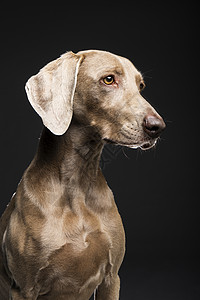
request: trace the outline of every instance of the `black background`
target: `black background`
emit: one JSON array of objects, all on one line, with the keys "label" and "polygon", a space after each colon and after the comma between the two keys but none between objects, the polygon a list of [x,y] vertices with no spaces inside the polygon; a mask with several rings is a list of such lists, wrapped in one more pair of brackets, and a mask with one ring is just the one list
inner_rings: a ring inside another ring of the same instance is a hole
[{"label": "black background", "polygon": [[127,239],[127,252],[120,272],[121,280],[121,300],[200,299],[199,225],[198,146],[198,131],[199,107],[197,58],[195,51],[197,40],[197,7],[193,1],[185,2],[140,1],[124,2],[110,1],[75,3],[56,1],[46,5],[27,2],[21,6],[17,4],[4,6],[0,11],[1,33],[1,116],[0,120],[1,136],[1,198],[0,208],[2,214],[23,173],[30,162],[35,152],[42,127],[41,121],[28,102],[24,90],[25,83],[30,76],[38,72],[40,68],[66,51],[71,50],[75,52],[86,49],[103,49],[129,58],[144,75],[147,86],[143,95],[158,111],[166,121],[167,127],[156,149],[145,152],[124,148],[115,150],[111,147],[104,150],[103,159],[110,162],[103,165],[103,171],[110,187],[112,188],[125,228]]}]

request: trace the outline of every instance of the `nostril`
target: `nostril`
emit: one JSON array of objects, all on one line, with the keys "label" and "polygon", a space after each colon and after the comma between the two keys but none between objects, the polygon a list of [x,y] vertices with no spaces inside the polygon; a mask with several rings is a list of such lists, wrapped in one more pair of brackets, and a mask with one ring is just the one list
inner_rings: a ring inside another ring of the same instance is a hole
[{"label": "nostril", "polygon": [[159,126],[157,126],[153,125],[155,126],[150,126],[149,125],[148,130],[153,131],[158,131],[159,130]]},{"label": "nostril", "polygon": [[144,119],[143,128],[144,126],[144,131],[150,136],[154,138],[158,137],[162,130],[164,130],[165,126],[165,124],[162,118],[154,115],[147,115]]}]

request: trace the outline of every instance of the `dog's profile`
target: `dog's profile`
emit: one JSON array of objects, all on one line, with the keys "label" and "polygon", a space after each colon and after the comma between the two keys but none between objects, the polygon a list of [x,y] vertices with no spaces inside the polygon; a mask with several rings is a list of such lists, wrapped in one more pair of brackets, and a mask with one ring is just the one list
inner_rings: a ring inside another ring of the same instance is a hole
[{"label": "dog's profile", "polygon": [[24,174],[12,199],[1,219],[0,238],[1,245],[0,294],[2,300],[12,299],[17,300],[88,300],[94,292],[97,300],[118,300],[120,284],[118,272],[124,256],[125,248],[125,237],[122,222],[115,203],[112,192],[106,182],[99,166],[99,162],[104,143],[110,143],[135,148],[148,149],[154,146],[161,132],[165,128],[165,123],[151,105],[139,94],[145,85],[141,74],[128,59],[103,51],[89,50],[76,53],[68,52],[51,62],[41,69],[37,75],[31,77],[26,84],[26,90],[28,98],[32,106],[42,119],[45,126],[42,133],[36,155]]}]

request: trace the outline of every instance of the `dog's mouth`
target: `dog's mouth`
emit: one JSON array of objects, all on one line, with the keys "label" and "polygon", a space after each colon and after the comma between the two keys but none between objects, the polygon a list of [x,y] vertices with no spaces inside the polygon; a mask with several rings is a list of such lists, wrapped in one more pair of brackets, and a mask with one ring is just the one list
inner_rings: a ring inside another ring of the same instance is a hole
[{"label": "dog's mouth", "polygon": [[147,141],[144,142],[139,144],[129,144],[121,142],[115,141],[110,139],[104,138],[104,141],[109,144],[119,145],[128,147],[134,149],[135,149],[139,148],[143,150],[147,150],[154,147],[155,146],[157,142],[157,138],[155,139],[154,139]]},{"label": "dog's mouth", "polygon": [[143,150],[147,150],[154,147],[156,145],[157,141],[157,139],[152,140],[154,141],[144,142],[143,144],[139,145],[139,149],[140,148]]}]

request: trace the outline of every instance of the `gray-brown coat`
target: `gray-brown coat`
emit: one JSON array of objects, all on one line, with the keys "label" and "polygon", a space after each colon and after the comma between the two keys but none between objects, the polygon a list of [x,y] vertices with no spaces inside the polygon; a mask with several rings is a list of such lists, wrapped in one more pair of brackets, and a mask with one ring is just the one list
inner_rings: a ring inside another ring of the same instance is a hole
[{"label": "gray-brown coat", "polygon": [[124,256],[125,248],[125,237],[122,222],[115,203],[112,192],[105,181],[99,166],[99,161],[103,146],[107,142],[123,145],[133,148],[147,149],[154,146],[160,133],[165,126],[163,120],[144,98],[140,95],[140,90],[144,85],[143,78],[130,61],[124,58],[104,51],[91,50],[77,53],[68,52],[46,66],[36,75],[31,77],[25,86],[29,100],[36,111],[41,117],[45,126],[40,139],[38,150],[32,162],[24,174],[12,199],[10,204],[1,219],[0,239],[2,246],[1,259],[4,265],[1,264],[1,299],[8,299],[8,292],[9,288],[13,300],[59,299],[78,300],[88,300],[96,289],[96,300],[119,300],[119,279],[118,272]]}]

